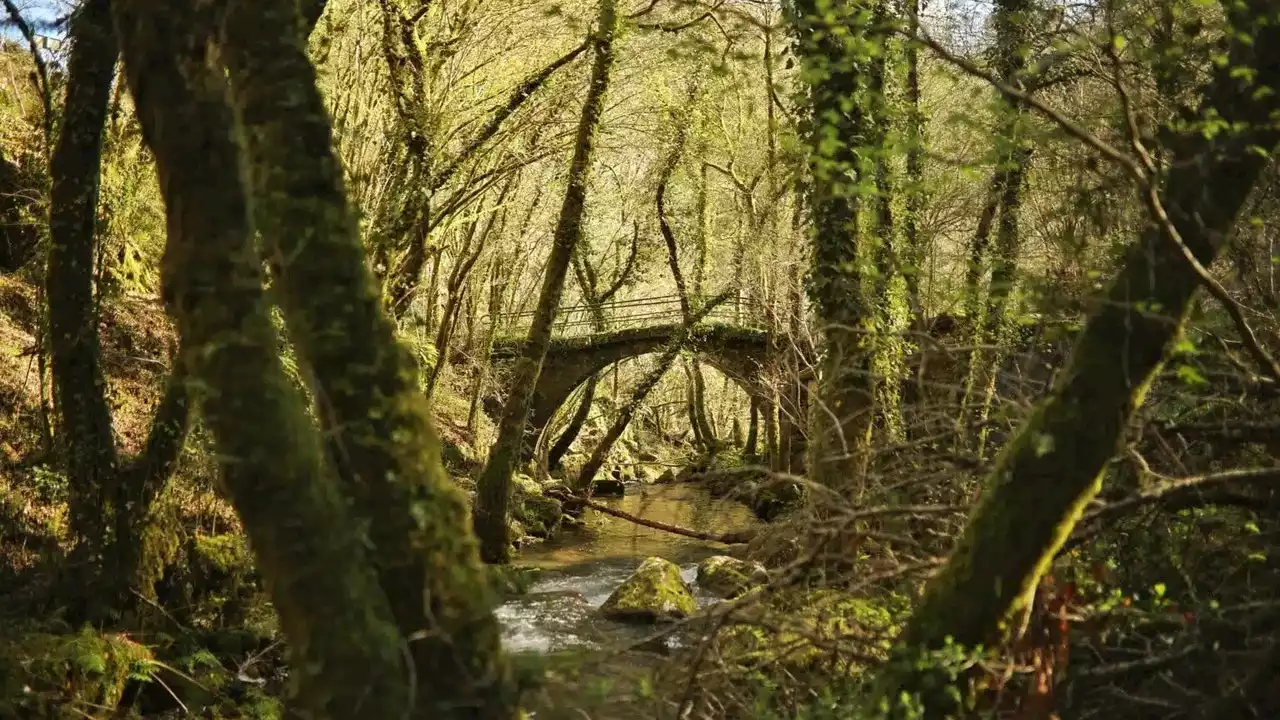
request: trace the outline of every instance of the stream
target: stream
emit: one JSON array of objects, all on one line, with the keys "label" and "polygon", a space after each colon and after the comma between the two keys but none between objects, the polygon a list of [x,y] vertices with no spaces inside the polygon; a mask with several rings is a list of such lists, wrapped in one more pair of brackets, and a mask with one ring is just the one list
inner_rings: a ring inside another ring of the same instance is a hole
[{"label": "stream", "polygon": [[[700,609],[719,600],[699,590],[695,582],[697,562],[712,555],[725,554],[727,547],[649,528],[588,509],[583,516],[587,527],[581,530],[564,531],[548,541],[523,548],[515,564],[539,569],[539,575],[527,594],[510,598],[495,611],[503,627],[504,646],[513,652],[546,653],[577,647],[598,647],[640,640],[653,632],[653,627],[625,625],[600,618],[597,611],[607,598],[648,556],[659,556],[679,565]],[[598,501],[638,516],[704,532],[724,533],[749,528],[759,523],[748,508],[735,501],[712,498],[702,486],[686,484],[629,486],[626,496]]]}]

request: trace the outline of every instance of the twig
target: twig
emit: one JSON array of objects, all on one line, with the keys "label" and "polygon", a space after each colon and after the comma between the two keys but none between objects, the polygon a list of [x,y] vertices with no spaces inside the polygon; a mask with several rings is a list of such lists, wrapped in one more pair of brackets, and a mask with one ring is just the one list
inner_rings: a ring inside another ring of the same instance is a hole
[{"label": "twig", "polygon": [[1205,649],[1200,644],[1192,644],[1166,654],[1145,657],[1130,661],[1120,662],[1079,670],[1071,674],[1073,679],[1086,680],[1092,682],[1108,681],[1133,674],[1153,672],[1175,664]]},{"label": "twig", "polygon": [[[1148,172],[1147,167],[1154,169],[1154,164],[1142,144],[1139,136],[1132,133],[1137,121],[1130,118],[1130,142],[1145,160],[1141,162],[1115,148],[1034,96],[1006,83],[992,73],[952,53],[931,37],[918,33],[913,36],[902,33],[928,47],[942,59],[955,65],[969,75],[986,81],[1008,99],[1024,103],[1049,119],[1070,136],[1080,141],[1120,167],[1139,185],[1149,210],[1165,236],[1176,245],[1192,270],[1214,298],[1223,304],[1249,350],[1273,381],[1280,382],[1280,366],[1262,346],[1244,316],[1241,306],[1209,272],[1186,244],[1163,206],[1153,172]],[[1129,106],[1128,95],[1118,77],[1112,83],[1120,91],[1122,105]],[[1112,41],[1111,52],[1115,52]]]},{"label": "twig", "polygon": [[35,34],[30,25],[22,16],[21,12],[12,0],[2,0],[12,20],[28,44],[36,70],[44,115],[43,122],[43,129],[47,151],[52,145],[52,125],[54,116],[52,106],[52,92],[48,76],[47,67],[41,55]]},{"label": "twig", "polygon": [[[1086,514],[1078,525],[1078,529],[1064,547],[1065,550],[1077,545],[1095,532],[1107,522],[1146,506],[1156,504],[1180,507],[1196,495],[1212,491],[1221,493],[1230,485],[1249,485],[1275,483],[1280,482],[1280,468],[1256,468],[1254,469],[1236,470],[1178,479],[1149,488],[1126,498],[1112,502]],[[1215,494],[1214,498],[1237,502],[1247,499],[1237,493],[1229,493],[1224,496]]]}]

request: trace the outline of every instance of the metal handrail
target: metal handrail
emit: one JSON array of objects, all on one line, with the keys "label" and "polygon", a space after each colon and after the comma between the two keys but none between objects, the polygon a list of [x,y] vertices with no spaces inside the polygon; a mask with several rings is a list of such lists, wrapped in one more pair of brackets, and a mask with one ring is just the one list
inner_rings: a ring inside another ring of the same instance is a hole
[{"label": "metal handrail", "polygon": [[[668,295],[637,298],[608,302],[600,306],[578,305],[561,308],[553,327],[553,334],[558,337],[572,337],[658,325],[680,323],[683,319],[680,295]],[[756,303],[741,298],[736,302],[727,303],[716,308],[704,318],[704,322],[709,320],[730,323],[745,327],[765,327],[765,315]],[[516,335],[530,326],[536,311],[497,314],[493,324],[498,334],[505,336]],[[710,298],[701,296],[690,297],[691,306],[696,307]],[[597,313],[603,316],[603,327],[597,322]]]}]

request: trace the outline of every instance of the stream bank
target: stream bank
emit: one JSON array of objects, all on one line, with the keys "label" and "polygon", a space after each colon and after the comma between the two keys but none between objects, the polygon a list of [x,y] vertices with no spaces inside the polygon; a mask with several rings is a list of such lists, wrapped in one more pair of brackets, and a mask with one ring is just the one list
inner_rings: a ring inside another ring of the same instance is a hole
[{"label": "stream bank", "polygon": [[[645,527],[586,508],[581,528],[561,530],[552,539],[523,547],[515,565],[538,570],[536,578],[526,593],[510,597],[496,610],[504,632],[504,645],[513,652],[542,654],[575,648],[597,648],[637,641],[653,633],[653,627],[629,625],[604,619],[597,612],[606,599],[647,557],[659,556],[679,565],[684,581],[690,584],[699,610],[720,600],[695,584],[697,562],[714,555],[732,553],[726,546]],[[696,484],[630,486],[625,496],[599,500],[609,506],[634,515],[703,532],[720,534],[751,529],[761,524],[749,508],[737,501],[715,497],[705,488]]]}]

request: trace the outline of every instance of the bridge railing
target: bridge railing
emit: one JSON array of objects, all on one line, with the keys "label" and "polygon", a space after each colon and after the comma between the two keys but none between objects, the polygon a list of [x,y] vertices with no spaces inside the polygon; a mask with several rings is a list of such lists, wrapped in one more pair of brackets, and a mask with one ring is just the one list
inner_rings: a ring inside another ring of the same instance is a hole
[{"label": "bridge railing", "polygon": [[[552,334],[560,338],[586,336],[600,333],[679,323],[683,318],[679,295],[670,295],[607,302],[599,308],[604,323],[598,323],[595,307],[587,305],[562,306],[558,312]],[[765,314],[757,304],[739,296],[717,306],[703,319],[703,323],[724,323],[747,327],[765,327]],[[502,314],[493,318],[497,337],[518,337],[528,332],[536,311],[530,311]],[[696,296],[689,299],[695,309],[708,300],[710,296]]]}]

